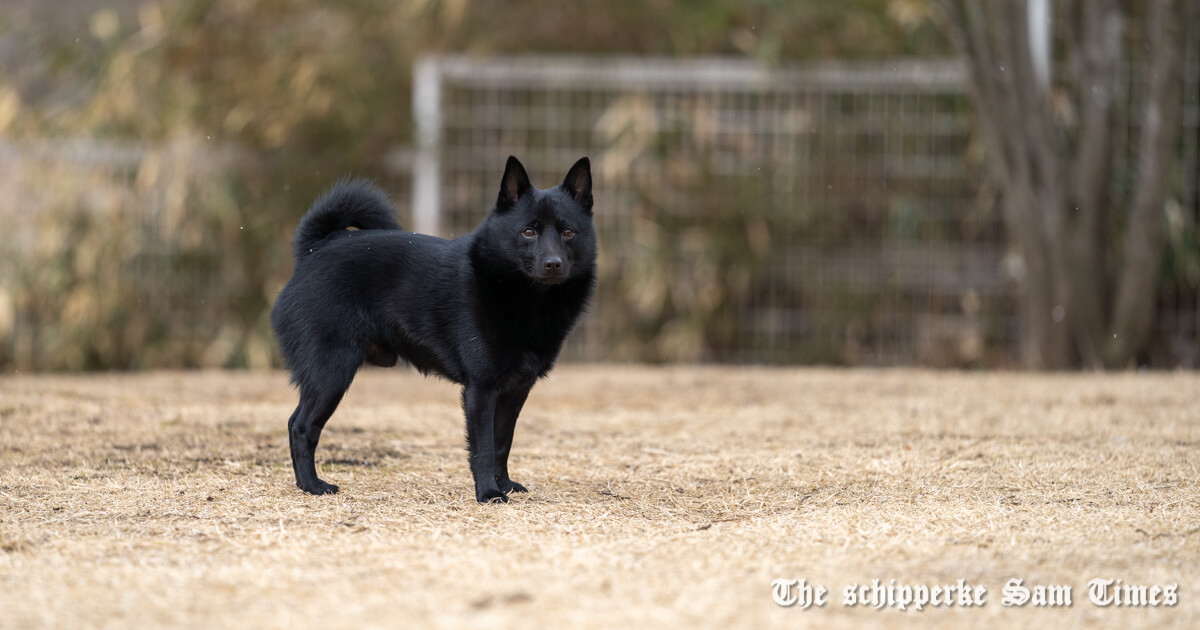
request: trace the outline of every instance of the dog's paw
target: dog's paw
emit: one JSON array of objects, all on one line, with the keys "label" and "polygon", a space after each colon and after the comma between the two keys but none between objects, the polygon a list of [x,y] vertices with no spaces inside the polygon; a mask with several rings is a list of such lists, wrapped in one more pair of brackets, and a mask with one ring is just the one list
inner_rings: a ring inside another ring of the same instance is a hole
[{"label": "dog's paw", "polygon": [[508,497],[498,488],[492,488],[481,491],[477,491],[477,502],[482,504],[493,503],[508,503]]},{"label": "dog's paw", "polygon": [[500,489],[506,494],[515,492],[520,493],[524,493],[528,492],[527,488],[521,484],[510,479],[500,482]]},{"label": "dog's paw", "polygon": [[336,494],[340,488],[337,485],[329,484],[318,479],[315,483],[305,484],[296,484],[300,489],[309,494],[315,495]]}]

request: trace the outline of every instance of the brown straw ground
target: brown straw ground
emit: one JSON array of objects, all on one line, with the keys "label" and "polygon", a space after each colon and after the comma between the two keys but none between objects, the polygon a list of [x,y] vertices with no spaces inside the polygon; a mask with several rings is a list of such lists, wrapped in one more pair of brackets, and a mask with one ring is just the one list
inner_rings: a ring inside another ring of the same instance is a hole
[{"label": "brown straw ground", "polygon": [[[402,370],[364,370],[327,428],[317,455],[322,476],[343,489],[336,496],[308,497],[294,487],[284,433],[296,397],[281,373],[162,373],[141,375],[21,376],[0,378],[0,628],[381,628],[849,628],[912,625],[939,627],[1200,627],[1200,374],[1064,375],[565,365],[536,388],[518,425],[512,476],[532,489],[506,505],[475,505],[463,447],[463,424],[456,387]],[[926,606],[920,611],[843,605],[844,588],[873,581],[911,587],[965,584],[987,588],[983,607]],[[1173,607],[1099,607],[1088,600],[1088,581],[1119,578],[1124,585],[1179,586]],[[1014,577],[1026,585],[1071,585],[1070,607],[1003,607],[1003,588]],[[802,579],[829,589],[823,608],[779,607],[771,598],[775,578]]]}]

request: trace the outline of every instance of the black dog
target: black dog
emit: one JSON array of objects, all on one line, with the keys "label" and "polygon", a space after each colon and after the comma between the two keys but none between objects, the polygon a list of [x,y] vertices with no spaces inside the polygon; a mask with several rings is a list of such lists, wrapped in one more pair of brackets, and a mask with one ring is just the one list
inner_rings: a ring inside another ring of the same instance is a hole
[{"label": "black dog", "polygon": [[345,180],[317,200],[299,224],[295,239],[295,270],[272,310],[272,325],[301,401],[289,421],[291,454],[298,487],[311,494],[334,493],[338,488],[317,478],[313,457],[321,432],[362,363],[391,367],[401,358],[425,374],[435,373],[462,385],[470,465],[478,502],[507,501],[507,493],[526,491],[509,477],[507,462],[517,419],[532,385],[551,370],[565,338],[585,308],[595,285],[596,239],[593,226],[590,164],[586,157],[576,162],[558,188],[534,189],[520,161],[509,156],[496,205],[474,232],[453,240],[402,231],[384,195],[368,183]]}]

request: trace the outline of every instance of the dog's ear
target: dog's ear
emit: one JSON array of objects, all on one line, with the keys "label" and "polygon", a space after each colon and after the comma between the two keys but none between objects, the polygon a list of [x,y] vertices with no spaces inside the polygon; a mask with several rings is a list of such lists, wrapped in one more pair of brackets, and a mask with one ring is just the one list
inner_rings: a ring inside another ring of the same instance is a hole
[{"label": "dog's ear", "polygon": [[497,209],[505,209],[511,206],[522,196],[527,194],[532,187],[526,171],[521,163],[515,157],[510,155],[507,161],[497,202]]},{"label": "dog's ear", "polygon": [[590,171],[590,162],[587,157],[583,157],[574,164],[567,174],[561,186],[574,200],[580,203],[590,215],[593,206],[592,189],[592,179]]}]

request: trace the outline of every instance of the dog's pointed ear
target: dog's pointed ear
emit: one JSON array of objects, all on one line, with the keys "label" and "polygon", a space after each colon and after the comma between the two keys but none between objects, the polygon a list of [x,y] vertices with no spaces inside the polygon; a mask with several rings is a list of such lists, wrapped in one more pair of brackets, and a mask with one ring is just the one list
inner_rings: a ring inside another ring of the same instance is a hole
[{"label": "dog's pointed ear", "polygon": [[587,157],[583,157],[574,164],[567,174],[561,186],[574,200],[580,203],[590,215],[593,206],[592,189],[592,178],[590,170],[590,162]]},{"label": "dog's pointed ear", "polygon": [[510,155],[507,161],[497,202],[497,209],[504,209],[510,207],[522,196],[527,194],[532,187],[527,173],[522,164],[515,157]]}]

